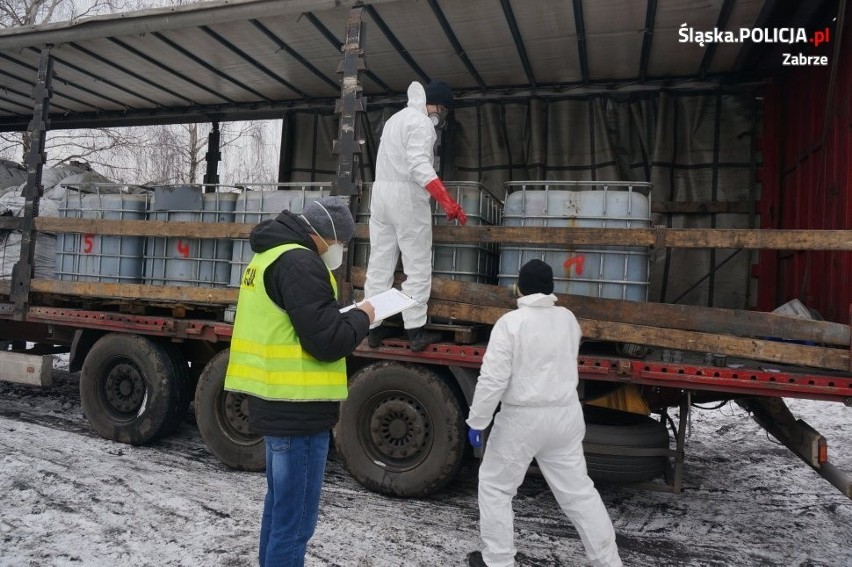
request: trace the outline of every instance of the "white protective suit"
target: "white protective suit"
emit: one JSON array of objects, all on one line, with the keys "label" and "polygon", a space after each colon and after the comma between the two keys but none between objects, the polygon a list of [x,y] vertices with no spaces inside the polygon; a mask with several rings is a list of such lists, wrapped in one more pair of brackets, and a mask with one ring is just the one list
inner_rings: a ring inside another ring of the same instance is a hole
[{"label": "white protective suit", "polygon": [[556,296],[537,293],[518,299],[518,309],[502,316],[494,326],[483,361],[467,423],[473,429],[483,430],[489,425],[497,405],[502,402],[501,410],[496,416],[479,471],[480,532],[484,547],[482,557],[490,567],[514,566],[513,514],[512,501],[534,457],[561,508],[577,529],[589,559],[595,566],[621,566],[612,523],[600,497],[588,475],[582,447],[585,425],[577,391],[578,381],[577,359],[582,331],[572,311],[555,305]]},{"label": "white protective suit", "polygon": [[[438,177],[433,166],[433,147],[437,139],[436,131],[427,114],[425,90],[419,82],[412,82],[408,89],[408,106],[389,118],[384,126],[376,162],[376,178],[372,187],[370,223],[370,251],[365,286],[365,299],[392,288],[395,269],[401,252],[405,280],[402,285],[402,291],[418,301],[418,305],[403,312],[404,327],[411,330],[426,324],[427,302],[431,293],[432,257],[432,225],[430,195],[424,186]],[[379,327],[381,320],[373,321],[371,328]]]}]

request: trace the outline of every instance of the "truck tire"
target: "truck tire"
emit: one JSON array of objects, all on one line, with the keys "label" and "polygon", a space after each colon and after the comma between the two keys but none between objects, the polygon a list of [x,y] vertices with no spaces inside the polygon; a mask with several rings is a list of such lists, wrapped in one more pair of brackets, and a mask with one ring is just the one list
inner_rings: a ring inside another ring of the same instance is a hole
[{"label": "truck tire", "polygon": [[161,432],[160,437],[168,435],[177,430],[187,417],[190,404],[192,400],[193,393],[192,382],[189,375],[189,365],[185,355],[177,346],[169,342],[162,342],[160,343],[165,349],[167,354],[171,359],[174,366],[176,383],[182,384],[178,392],[179,396],[171,421],[166,424]]},{"label": "truck tire", "polygon": [[[620,448],[658,448],[669,449],[669,434],[664,424],[646,416],[642,415],[585,405],[583,409],[586,422],[586,432],[584,443],[610,446],[615,449]],[[597,454],[586,451],[585,456],[589,476],[596,482],[605,483],[622,483],[645,482],[664,474],[668,461],[666,456],[640,456]]]},{"label": "truck tire", "polygon": [[348,399],[342,403],[340,419],[334,430],[335,449],[344,466],[357,481],[370,490],[383,494],[406,497],[424,497],[441,489],[454,478],[461,464],[465,447],[464,424],[461,405],[456,395],[439,375],[425,367],[382,361],[363,368],[350,377]]},{"label": "truck tire", "polygon": [[80,379],[81,404],[84,414],[95,431],[105,438],[134,445],[143,444],[168,434],[177,426],[185,415],[188,399],[186,377],[186,370],[181,368],[166,346],[144,336],[124,333],[111,333],[99,338],[87,355],[83,364]]},{"label": "truck tire", "polygon": [[225,349],[217,354],[209,361],[200,374],[195,394],[195,414],[197,426],[202,438],[210,451],[224,464],[232,469],[251,471],[265,471],[265,444],[261,435],[251,432],[248,425],[247,395],[223,390],[229,357],[229,349]]}]

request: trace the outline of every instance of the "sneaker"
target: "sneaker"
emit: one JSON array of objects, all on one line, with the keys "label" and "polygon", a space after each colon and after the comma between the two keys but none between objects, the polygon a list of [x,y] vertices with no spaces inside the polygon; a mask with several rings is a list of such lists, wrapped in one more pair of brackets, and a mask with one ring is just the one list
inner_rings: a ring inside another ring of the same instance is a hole
[{"label": "sneaker", "polygon": [[370,348],[376,348],[380,347],[383,340],[394,335],[394,330],[388,327],[380,326],[369,330],[368,339],[368,344]]},{"label": "sneaker", "polygon": [[471,567],[487,567],[487,565],[484,561],[482,555],[480,551],[475,551],[468,554],[468,565]]},{"label": "sneaker", "polygon": [[441,336],[440,333],[426,331],[422,326],[417,328],[407,330],[408,336],[410,340],[410,347],[413,352],[421,352],[429,345],[440,340]]}]

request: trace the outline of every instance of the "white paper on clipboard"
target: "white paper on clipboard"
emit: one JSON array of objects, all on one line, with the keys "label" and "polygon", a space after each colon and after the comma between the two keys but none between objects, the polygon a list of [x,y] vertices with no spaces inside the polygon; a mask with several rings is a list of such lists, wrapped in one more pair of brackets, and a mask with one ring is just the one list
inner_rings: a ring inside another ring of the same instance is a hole
[{"label": "white paper on clipboard", "polygon": [[[375,320],[384,319],[415,306],[419,303],[414,299],[395,288],[391,289],[371,297],[365,301],[369,301],[373,306],[375,310]],[[339,309],[341,313],[348,311],[361,305],[364,301]]]}]

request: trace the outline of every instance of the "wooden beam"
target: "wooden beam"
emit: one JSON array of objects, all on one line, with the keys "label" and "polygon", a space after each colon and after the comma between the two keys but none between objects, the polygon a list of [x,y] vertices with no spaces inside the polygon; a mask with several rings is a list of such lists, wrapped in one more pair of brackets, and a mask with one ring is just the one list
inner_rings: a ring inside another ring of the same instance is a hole
[{"label": "wooden beam", "polygon": [[[565,294],[557,294],[559,304],[570,309],[578,318],[646,325],[653,320],[655,327],[750,337],[770,337],[846,346],[850,345],[850,326],[838,323],[808,320],[769,313],[707,307],[615,300]],[[432,278],[432,299],[474,304],[484,307],[515,308],[515,300],[508,288],[491,285]],[[365,268],[353,267],[351,274],[352,284],[362,288],[365,277]],[[397,279],[397,284],[403,280],[401,274]]]},{"label": "wooden beam", "polygon": [[255,223],[212,223],[175,221],[129,220],[78,219],[58,217],[40,217],[36,219],[36,228],[42,232],[96,234],[100,235],[172,237],[187,238],[224,238],[247,239]]},{"label": "wooden beam", "polygon": [[[849,371],[850,350],[808,346],[664,327],[594,319],[580,316],[585,338],[620,342],[637,343],[666,348],[723,354],[778,363]],[[237,289],[152,286],[137,284],[113,284],[90,282],[72,282],[48,280],[32,280],[32,288],[34,292],[83,297],[172,302],[191,304],[235,304],[239,293]],[[505,295],[508,291],[497,287],[435,279],[433,283],[433,291],[440,296],[455,294],[459,287],[466,288],[464,299],[474,298],[476,304],[435,298],[429,301],[429,314],[477,323],[494,324],[499,317],[511,309],[487,303],[496,301],[511,306],[511,302]],[[635,303],[636,311],[629,317],[636,317],[641,309],[675,307],[648,303]],[[595,298],[574,298],[578,303],[571,306],[575,312],[583,312],[579,305]],[[646,321],[664,321],[668,326],[673,320],[659,317],[659,313],[654,316],[645,316]],[[818,322],[806,321],[795,321],[805,327]],[[480,293],[483,288],[490,288],[491,294]],[[728,311],[703,308],[694,309],[722,312]]]},{"label": "wooden beam", "polygon": [[23,217],[0,216],[0,230],[20,230],[23,225]]},{"label": "wooden beam", "polygon": [[204,288],[185,286],[156,286],[139,284],[88,282],[76,282],[41,279],[36,279],[31,282],[31,292],[82,297],[106,299],[136,300],[148,302],[161,302],[193,304],[236,304],[239,289],[231,288]]},{"label": "wooden beam", "polygon": [[[601,321],[578,318],[585,338],[590,339],[641,344],[665,348],[720,354],[775,363],[849,371],[850,356],[848,350],[798,345],[753,339],[614,322]],[[493,307],[437,300],[430,300],[428,311],[430,315],[486,324],[494,324],[499,316],[510,310]]]},{"label": "wooden beam", "polygon": [[652,212],[663,214],[746,214],[756,211],[756,204],[752,201],[718,202],[720,201],[694,201],[690,202],[682,201],[665,201],[652,204]]},{"label": "wooden beam", "polygon": [[[435,242],[472,243],[550,244],[565,247],[594,245],[605,246],[663,246],[677,248],[727,248],[801,250],[833,250],[852,251],[852,230],[784,230],[752,229],[671,229],[662,227],[641,229],[609,228],[535,227],[481,226],[437,226],[432,228]],[[39,231],[59,233],[83,233],[125,236],[150,236],[192,238],[247,238],[254,225],[250,223],[226,223],[214,224],[198,222],[125,220],[78,219],[49,217],[36,218],[36,226]],[[368,224],[358,223],[354,237],[362,239],[369,239]]]},{"label": "wooden beam", "polygon": [[623,342],[643,344],[688,351],[707,352],[783,364],[849,371],[850,367],[849,353],[845,350],[759,340],[746,338],[659,328],[621,323],[608,322],[579,319],[584,337]]},{"label": "wooden beam", "polygon": [[[681,248],[728,248],[798,250],[833,250],[852,251],[852,230],[780,230],[758,229],[674,229],[662,227],[641,229],[609,228],[475,226],[468,227],[450,226],[434,226],[433,231],[433,241],[457,243],[548,244],[566,247],[595,245],[604,246],[651,246]],[[369,238],[368,225],[357,223],[355,237],[365,240]]]}]

